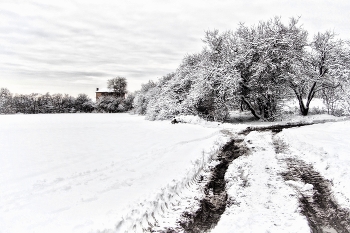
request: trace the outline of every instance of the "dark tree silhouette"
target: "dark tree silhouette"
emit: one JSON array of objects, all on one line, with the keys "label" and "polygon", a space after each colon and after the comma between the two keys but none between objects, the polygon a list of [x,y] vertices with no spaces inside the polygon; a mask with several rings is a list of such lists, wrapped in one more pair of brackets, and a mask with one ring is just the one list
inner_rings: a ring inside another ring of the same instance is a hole
[{"label": "dark tree silhouette", "polygon": [[111,79],[107,81],[107,87],[112,90],[113,90],[116,97],[125,97],[125,95],[127,92],[127,83],[126,78],[118,76],[115,78]]}]

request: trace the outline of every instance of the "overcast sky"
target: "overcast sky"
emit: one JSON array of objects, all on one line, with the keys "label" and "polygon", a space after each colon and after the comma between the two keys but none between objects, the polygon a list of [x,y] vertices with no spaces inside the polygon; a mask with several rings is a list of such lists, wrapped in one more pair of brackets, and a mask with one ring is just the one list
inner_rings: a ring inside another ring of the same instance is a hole
[{"label": "overcast sky", "polygon": [[155,80],[175,70],[185,55],[200,52],[204,45],[201,40],[207,30],[219,29],[220,31],[235,30],[240,22],[250,25],[256,24],[261,20],[267,20],[276,16],[281,16],[283,21],[287,21],[291,17],[301,16],[301,22],[311,35],[319,31],[334,30],[342,39],[350,39],[350,1],[294,0],[267,0],[263,1],[229,0],[134,0],[95,1],[79,0],[60,1],[38,0],[30,1],[0,0],[0,87],[6,87],[13,93],[66,93],[76,96],[80,93],[86,93],[93,98],[96,87],[105,88],[107,80],[119,76],[127,77],[129,91],[139,90],[141,84],[151,79]]}]

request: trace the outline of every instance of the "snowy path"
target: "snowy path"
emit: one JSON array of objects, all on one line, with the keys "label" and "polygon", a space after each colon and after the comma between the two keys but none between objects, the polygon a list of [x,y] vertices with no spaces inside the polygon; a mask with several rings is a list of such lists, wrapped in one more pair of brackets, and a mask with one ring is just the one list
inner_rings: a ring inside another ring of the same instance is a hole
[{"label": "snowy path", "polygon": [[[339,122],[315,125],[283,130],[281,134],[275,134],[281,131],[280,129],[269,132],[250,132],[244,140],[249,149],[250,153],[233,161],[226,174],[229,204],[219,223],[211,232],[310,232],[310,227],[312,232],[350,232],[350,217],[348,184],[350,180],[348,169],[350,158],[345,154],[350,150],[348,142],[350,122]],[[328,139],[333,137],[338,139],[335,141]],[[322,146],[320,150],[314,145]],[[322,176],[330,178],[331,182]],[[318,168],[318,172],[314,167]]]},{"label": "snowy path", "polygon": [[[292,152],[295,148],[290,148],[280,137],[280,132],[286,128],[296,127],[289,124],[285,126],[258,127],[242,131],[246,136],[238,135],[222,149],[214,161],[209,164],[210,172],[204,173],[196,184],[191,185],[199,188],[192,188],[203,195],[196,194],[197,202],[192,203],[192,207],[185,206],[185,211],[181,214],[177,213],[177,222],[175,227],[164,227],[156,232],[190,232],[197,233],[206,231],[217,225],[211,232],[310,232],[310,228],[315,232],[350,232],[350,210],[333,198],[333,192],[337,189],[310,164],[304,162],[303,154]],[[322,128],[328,124],[348,124],[339,122],[323,124],[311,127]],[[302,128],[294,128],[295,132],[303,132]],[[347,180],[338,181],[346,185]],[[225,175],[226,189],[224,184],[223,175]],[[341,194],[346,195],[343,188]],[[316,157],[323,154],[315,153]],[[227,165],[231,164],[227,171]]]}]

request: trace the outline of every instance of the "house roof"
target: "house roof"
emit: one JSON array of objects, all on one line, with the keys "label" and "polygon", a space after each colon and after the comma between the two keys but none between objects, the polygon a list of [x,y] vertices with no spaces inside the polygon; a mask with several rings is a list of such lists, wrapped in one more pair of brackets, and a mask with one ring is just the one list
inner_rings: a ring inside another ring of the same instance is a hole
[{"label": "house roof", "polygon": [[113,93],[113,90],[105,88],[99,88],[99,90],[95,92],[98,93]]}]

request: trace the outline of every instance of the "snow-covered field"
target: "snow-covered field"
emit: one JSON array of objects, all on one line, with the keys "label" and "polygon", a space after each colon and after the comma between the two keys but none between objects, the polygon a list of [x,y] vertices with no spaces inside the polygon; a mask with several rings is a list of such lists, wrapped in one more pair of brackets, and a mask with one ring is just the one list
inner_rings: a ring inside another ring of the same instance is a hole
[{"label": "snow-covered field", "polygon": [[114,229],[122,217],[145,200],[155,199],[169,184],[176,183],[185,184],[194,166],[196,159],[200,161],[221,146],[227,139],[220,134],[218,128],[207,128],[196,125],[184,124],[173,125],[168,122],[155,122],[145,121],[142,117],[125,114],[57,114],[53,115],[4,115],[0,117],[0,233],[37,232],[87,232],[108,229]]},{"label": "snow-covered field", "polygon": [[[211,232],[310,232],[307,218],[303,215],[299,201],[301,196],[312,197],[316,189],[311,183],[281,175],[290,172],[287,161],[300,161],[311,166],[323,177],[331,182],[331,191],[334,198],[342,208],[350,209],[350,142],[350,121],[334,122],[281,130],[278,134],[268,131],[260,132],[254,131],[245,136],[236,134],[247,126],[265,126],[270,123],[254,122],[239,124],[223,124],[206,122],[194,117],[181,117],[181,120],[188,123],[171,125],[169,121],[159,122],[144,121],[142,117],[125,114],[60,114],[56,115],[14,115],[0,116],[0,233],[25,232],[134,232],[147,228],[157,218],[158,230],[169,226],[176,229],[176,221],[184,211],[195,210],[200,198],[203,185],[198,184],[198,175],[211,172],[207,167],[223,145],[232,137],[241,137],[249,152],[233,161],[229,166],[225,176],[228,199],[227,207],[218,224]],[[298,117],[298,121],[308,122],[331,117],[323,116],[310,116],[306,118]]]}]

